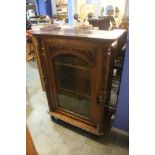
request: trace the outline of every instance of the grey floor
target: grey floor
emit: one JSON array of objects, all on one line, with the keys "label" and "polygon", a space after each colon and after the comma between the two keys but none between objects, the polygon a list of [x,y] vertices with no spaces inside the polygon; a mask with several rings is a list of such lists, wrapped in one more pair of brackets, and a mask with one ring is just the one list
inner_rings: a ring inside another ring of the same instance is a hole
[{"label": "grey floor", "polygon": [[26,85],[27,101],[26,108],[27,120],[27,124],[33,139],[34,143],[39,155],[96,155],[129,155],[128,138],[129,137],[125,137],[112,132],[108,136],[100,138],[100,139],[80,130],[60,122],[51,121],[51,120],[47,112],[48,110],[48,106],[46,96],[41,87],[38,71],[37,67],[36,62],[30,61],[25,65],[27,66],[26,73],[27,87]]}]

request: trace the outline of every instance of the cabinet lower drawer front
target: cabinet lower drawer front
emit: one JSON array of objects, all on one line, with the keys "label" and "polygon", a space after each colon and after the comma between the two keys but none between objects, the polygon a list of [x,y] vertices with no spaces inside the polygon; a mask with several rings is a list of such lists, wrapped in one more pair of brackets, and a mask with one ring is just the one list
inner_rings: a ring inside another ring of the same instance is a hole
[{"label": "cabinet lower drawer front", "polygon": [[89,125],[82,122],[79,122],[79,121],[69,117],[65,115],[63,115],[57,112],[49,112],[49,116],[50,115],[65,122],[77,127],[87,131],[94,134],[99,136],[104,134],[103,132],[99,132],[98,133],[97,128],[95,128]]}]

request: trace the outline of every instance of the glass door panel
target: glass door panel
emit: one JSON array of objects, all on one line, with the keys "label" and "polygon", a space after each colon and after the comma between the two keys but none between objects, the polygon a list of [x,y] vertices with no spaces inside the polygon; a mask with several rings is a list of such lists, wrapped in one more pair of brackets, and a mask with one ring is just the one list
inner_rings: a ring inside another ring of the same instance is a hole
[{"label": "glass door panel", "polygon": [[91,67],[83,60],[79,58],[72,55],[68,55],[66,54],[58,56],[54,59],[54,70],[55,80],[57,88],[58,99],[59,105],[62,108],[67,110],[81,115],[86,117],[90,117],[90,109],[91,103],[90,99],[91,93]]}]

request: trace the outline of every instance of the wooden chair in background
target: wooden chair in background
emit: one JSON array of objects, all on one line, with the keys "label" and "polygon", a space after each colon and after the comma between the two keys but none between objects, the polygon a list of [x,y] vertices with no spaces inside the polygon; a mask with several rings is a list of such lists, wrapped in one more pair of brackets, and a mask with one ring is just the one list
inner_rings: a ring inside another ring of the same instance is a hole
[{"label": "wooden chair in background", "polygon": [[35,57],[35,52],[33,48],[32,37],[30,32],[28,30],[26,33],[26,59],[27,61],[32,60],[34,61],[34,59],[36,56]]},{"label": "wooden chair in background", "polygon": [[34,144],[30,133],[28,128],[26,125],[26,155],[38,155],[38,153],[37,152]]}]

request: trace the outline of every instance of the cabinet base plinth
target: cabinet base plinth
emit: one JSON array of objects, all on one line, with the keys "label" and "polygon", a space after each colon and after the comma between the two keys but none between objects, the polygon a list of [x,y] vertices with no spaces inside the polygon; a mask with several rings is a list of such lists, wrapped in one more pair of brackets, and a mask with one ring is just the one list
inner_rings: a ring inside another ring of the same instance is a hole
[{"label": "cabinet base plinth", "polygon": [[59,119],[74,126],[84,130],[88,132],[92,133],[98,136],[102,136],[105,134],[102,132],[98,132],[96,128],[93,127],[82,122],[79,122],[79,121],[69,117],[65,115],[63,115],[57,112],[48,112],[50,116],[52,116],[57,119]]}]

